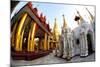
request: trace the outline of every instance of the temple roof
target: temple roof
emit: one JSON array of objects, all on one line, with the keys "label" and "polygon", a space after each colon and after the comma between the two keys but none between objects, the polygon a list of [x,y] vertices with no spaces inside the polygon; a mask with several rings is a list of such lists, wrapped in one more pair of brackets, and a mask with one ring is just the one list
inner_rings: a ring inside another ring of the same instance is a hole
[{"label": "temple roof", "polygon": [[46,23],[46,17],[45,15],[44,17],[42,12],[39,16],[38,11],[38,9],[36,7],[34,8],[33,9],[32,2],[28,2],[27,5],[28,7],[29,5],[29,7],[32,11],[38,18],[41,22],[46,28],[50,33],[50,28],[49,24]]},{"label": "temple roof", "polygon": [[25,13],[25,12],[29,14],[30,17],[31,15],[32,19],[35,18],[37,19],[34,19],[41,28],[49,34],[50,34],[51,30],[50,32],[50,28],[49,24],[46,23],[46,16],[40,15],[39,16],[38,9],[35,7],[33,7],[32,2],[29,2],[24,6],[12,17],[11,21],[12,21],[11,25],[14,26],[12,24],[16,23],[15,22],[14,23],[15,19],[22,17],[19,15]]}]

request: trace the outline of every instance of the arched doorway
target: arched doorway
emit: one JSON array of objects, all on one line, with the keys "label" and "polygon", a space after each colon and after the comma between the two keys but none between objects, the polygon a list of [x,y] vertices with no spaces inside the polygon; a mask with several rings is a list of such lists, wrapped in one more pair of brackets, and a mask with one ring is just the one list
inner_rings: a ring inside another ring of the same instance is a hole
[{"label": "arched doorway", "polygon": [[93,45],[92,40],[92,36],[89,32],[87,35],[87,39],[88,49],[88,53],[89,55],[93,53],[93,50],[92,43]]},{"label": "arched doorway", "polygon": [[76,40],[76,44],[79,45],[80,43],[80,41],[78,37]]}]

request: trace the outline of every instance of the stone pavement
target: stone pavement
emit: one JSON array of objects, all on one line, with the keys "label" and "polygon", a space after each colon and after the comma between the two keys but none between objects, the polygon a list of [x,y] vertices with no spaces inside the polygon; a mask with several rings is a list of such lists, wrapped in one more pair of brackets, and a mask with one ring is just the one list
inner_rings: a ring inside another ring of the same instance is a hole
[{"label": "stone pavement", "polygon": [[82,58],[79,57],[81,56],[76,56],[73,58],[72,58],[70,62],[86,62],[95,61],[95,53],[92,54],[86,57]]},{"label": "stone pavement", "polygon": [[16,66],[23,65],[21,66],[26,65],[38,65],[43,64],[41,65],[46,64],[54,64],[63,63],[76,62],[82,62],[85,61],[83,62],[89,61],[87,62],[92,61],[96,60],[95,59],[95,54],[93,52],[93,54],[89,56],[84,58],[80,58],[80,56],[76,56],[71,59],[71,61],[66,61],[66,59],[59,58],[54,56],[53,53],[51,53],[48,55],[37,59],[30,61],[29,61],[19,60],[21,61],[17,60],[15,61],[11,60],[11,62],[12,66]]}]

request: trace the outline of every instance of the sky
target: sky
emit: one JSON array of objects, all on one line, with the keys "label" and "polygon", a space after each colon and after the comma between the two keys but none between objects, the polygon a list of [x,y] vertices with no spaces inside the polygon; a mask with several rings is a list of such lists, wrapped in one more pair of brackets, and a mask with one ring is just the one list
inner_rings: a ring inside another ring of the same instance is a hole
[{"label": "sky", "polygon": [[[32,2],[33,6],[33,8],[36,7],[37,8],[39,12],[37,13],[41,14],[39,13],[43,13],[44,16],[46,16],[46,22],[48,23],[49,21],[50,27],[52,30],[54,26],[54,21],[55,23],[54,19],[56,18],[57,19],[57,23],[59,28],[59,32],[61,32],[61,28],[63,25],[63,17],[62,16],[64,13],[65,17],[68,27],[70,27],[72,30],[78,26],[77,24],[78,23],[74,21],[75,15],[77,15],[76,12],[76,10],[78,10],[82,16],[85,20],[85,21],[90,22],[88,17],[89,15],[85,8],[89,8],[87,9],[93,14],[91,15],[95,15],[95,7],[93,6],[77,5],[69,4],[59,4],[55,3],[57,4],[53,3],[49,3],[37,2]],[[20,2],[15,8],[11,15],[11,19],[14,15],[14,14],[18,12],[18,10],[22,8],[27,2]]]}]

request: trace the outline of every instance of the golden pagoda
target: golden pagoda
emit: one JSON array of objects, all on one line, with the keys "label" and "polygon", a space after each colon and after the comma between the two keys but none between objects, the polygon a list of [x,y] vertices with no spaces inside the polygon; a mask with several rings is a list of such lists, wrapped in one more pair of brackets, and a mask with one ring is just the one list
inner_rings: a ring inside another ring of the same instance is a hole
[{"label": "golden pagoda", "polygon": [[57,40],[58,42],[60,33],[59,31],[57,21],[55,17],[54,27],[53,28],[53,32],[54,40]]},{"label": "golden pagoda", "polygon": [[52,42],[51,46],[53,49],[57,49],[58,47],[58,45],[60,33],[57,22],[56,18],[55,17],[54,25],[52,33],[52,39],[51,44]]}]

